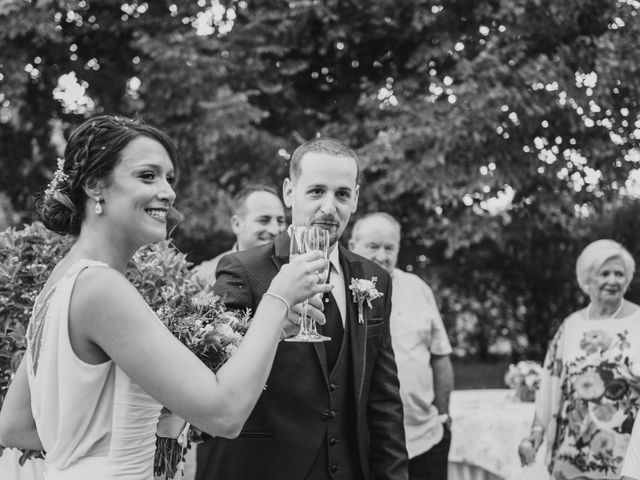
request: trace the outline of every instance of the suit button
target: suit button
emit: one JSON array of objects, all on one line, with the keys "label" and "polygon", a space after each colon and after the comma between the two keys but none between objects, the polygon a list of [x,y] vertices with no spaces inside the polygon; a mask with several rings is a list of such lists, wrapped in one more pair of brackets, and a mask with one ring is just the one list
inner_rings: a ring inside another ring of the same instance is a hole
[{"label": "suit button", "polygon": [[320,416],[323,421],[328,421],[332,420],[336,418],[336,413],[333,411],[323,411],[325,412],[321,412]]},{"label": "suit button", "polygon": [[330,466],[330,473],[334,474],[338,472],[339,468],[339,466],[334,464]]},{"label": "suit button", "polygon": [[334,384],[330,384],[329,387],[330,391],[332,392],[336,390],[337,388],[338,387]]},{"label": "suit button", "polygon": [[330,438],[329,442],[329,446],[333,447],[333,446],[337,445],[338,441],[336,438]]}]

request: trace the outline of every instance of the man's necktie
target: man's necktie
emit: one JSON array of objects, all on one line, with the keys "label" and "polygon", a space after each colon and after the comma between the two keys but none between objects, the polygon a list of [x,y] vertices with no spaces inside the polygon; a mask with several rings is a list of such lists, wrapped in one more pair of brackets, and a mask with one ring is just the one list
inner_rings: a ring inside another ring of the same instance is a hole
[{"label": "man's necktie", "polygon": [[[322,329],[325,335],[331,337],[331,340],[324,342],[327,359],[327,364],[329,371],[331,371],[337,359],[342,341],[344,329],[340,312],[336,301],[332,293],[328,292],[323,296],[324,308],[324,314],[326,318],[326,322]],[[335,272],[330,271],[330,275]]]}]

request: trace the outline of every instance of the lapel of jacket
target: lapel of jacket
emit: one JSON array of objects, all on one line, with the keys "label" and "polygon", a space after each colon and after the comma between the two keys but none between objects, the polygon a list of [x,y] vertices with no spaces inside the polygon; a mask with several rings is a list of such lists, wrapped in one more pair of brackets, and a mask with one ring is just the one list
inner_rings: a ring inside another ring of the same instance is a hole
[{"label": "lapel of jacket", "polygon": [[289,263],[289,254],[290,238],[286,232],[283,232],[276,237],[274,241],[274,255],[271,257],[278,271],[280,270],[283,265]]},{"label": "lapel of jacket", "polygon": [[356,398],[358,404],[361,397],[365,370],[367,361],[366,357],[367,317],[365,310],[365,321],[363,325],[358,322],[358,311],[356,302],[352,302],[352,294],[349,288],[352,278],[363,278],[363,266],[361,261],[347,249],[340,246],[340,259],[341,267],[344,273],[344,279],[346,291],[346,303],[347,319],[344,321],[349,323],[352,361],[354,368],[354,375]]}]

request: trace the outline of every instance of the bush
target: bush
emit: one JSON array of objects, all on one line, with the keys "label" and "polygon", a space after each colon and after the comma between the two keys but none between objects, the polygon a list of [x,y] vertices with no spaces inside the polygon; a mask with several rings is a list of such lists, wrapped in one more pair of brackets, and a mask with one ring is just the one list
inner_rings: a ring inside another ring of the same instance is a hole
[{"label": "bush", "polygon": [[72,244],[72,238],[59,235],[48,230],[40,223],[35,223],[20,230],[10,228],[0,233],[0,407],[10,381],[12,374],[18,367],[26,346],[25,332],[29,321],[34,301],[56,263],[66,254]]}]

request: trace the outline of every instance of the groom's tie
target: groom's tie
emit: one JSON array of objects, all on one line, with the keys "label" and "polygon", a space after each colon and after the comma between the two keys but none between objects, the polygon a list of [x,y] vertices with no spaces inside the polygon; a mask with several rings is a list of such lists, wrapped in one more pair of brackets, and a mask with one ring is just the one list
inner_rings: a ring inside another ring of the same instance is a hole
[{"label": "groom's tie", "polygon": [[[322,330],[325,335],[331,337],[331,340],[324,342],[327,359],[328,370],[331,371],[333,368],[337,359],[341,345],[344,331],[341,315],[336,301],[332,293],[330,291],[324,295],[324,313],[326,322]],[[333,273],[330,268],[329,276]]]}]

